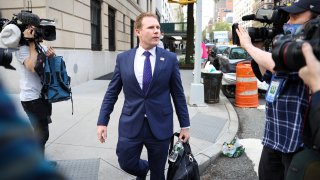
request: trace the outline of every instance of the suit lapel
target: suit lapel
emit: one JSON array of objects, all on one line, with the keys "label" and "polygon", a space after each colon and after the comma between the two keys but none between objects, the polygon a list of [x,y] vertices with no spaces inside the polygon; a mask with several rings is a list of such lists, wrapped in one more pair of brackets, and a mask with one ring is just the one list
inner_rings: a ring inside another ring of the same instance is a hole
[{"label": "suit lapel", "polygon": [[134,83],[136,88],[138,88],[142,95],[143,93],[142,89],[141,89],[137,79],[135,75],[134,68],[134,61],[136,53],[137,48],[136,50],[136,48],[132,49],[128,54],[128,67],[127,65],[128,69],[127,67],[128,71],[128,75],[129,74],[131,78],[133,83]]},{"label": "suit lapel", "polygon": [[160,74],[162,69],[165,62],[165,56],[164,58],[163,53],[162,49],[161,49],[157,47],[156,50],[156,57],[154,70],[153,77],[148,91],[149,93],[149,91],[156,82],[158,77],[159,77]]}]

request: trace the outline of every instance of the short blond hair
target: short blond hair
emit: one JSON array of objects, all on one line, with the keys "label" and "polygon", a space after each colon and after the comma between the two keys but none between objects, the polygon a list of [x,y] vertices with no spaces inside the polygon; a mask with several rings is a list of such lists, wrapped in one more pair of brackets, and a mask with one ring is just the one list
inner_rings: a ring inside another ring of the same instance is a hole
[{"label": "short blond hair", "polygon": [[145,12],[143,13],[142,13],[138,16],[137,16],[134,26],[135,29],[141,29],[142,27],[142,21],[144,17],[153,17],[158,20],[157,16],[153,13],[149,12]]}]

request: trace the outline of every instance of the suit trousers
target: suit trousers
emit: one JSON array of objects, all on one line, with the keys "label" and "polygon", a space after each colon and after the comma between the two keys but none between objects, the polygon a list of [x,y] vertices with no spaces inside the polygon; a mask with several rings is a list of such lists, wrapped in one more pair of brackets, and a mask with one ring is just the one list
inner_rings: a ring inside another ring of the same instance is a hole
[{"label": "suit trousers", "polygon": [[[134,175],[138,177],[145,177],[150,169],[150,180],[165,180],[164,170],[165,172],[165,165],[167,161],[168,151],[169,147],[170,139],[160,140],[156,139],[152,133],[147,118],[144,118],[144,122],[138,135],[134,138],[119,137],[116,152],[118,157],[118,161],[121,168],[128,173]],[[140,158],[142,152],[143,146],[145,146],[148,154],[148,161]]]}]

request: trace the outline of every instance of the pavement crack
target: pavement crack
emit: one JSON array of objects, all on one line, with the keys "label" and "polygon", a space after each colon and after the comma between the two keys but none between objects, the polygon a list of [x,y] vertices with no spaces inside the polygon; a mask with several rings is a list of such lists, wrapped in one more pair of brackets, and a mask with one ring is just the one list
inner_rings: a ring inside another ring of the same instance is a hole
[{"label": "pavement crack", "polygon": [[114,148],[106,148],[102,147],[92,146],[78,145],[72,144],[58,143],[50,143],[52,144],[63,145],[74,146],[79,147],[94,148],[103,149],[114,150]]},{"label": "pavement crack", "polygon": [[100,158],[100,160],[106,163],[107,164],[108,164],[113,167],[125,173],[127,173],[120,168],[110,163],[102,158]]}]

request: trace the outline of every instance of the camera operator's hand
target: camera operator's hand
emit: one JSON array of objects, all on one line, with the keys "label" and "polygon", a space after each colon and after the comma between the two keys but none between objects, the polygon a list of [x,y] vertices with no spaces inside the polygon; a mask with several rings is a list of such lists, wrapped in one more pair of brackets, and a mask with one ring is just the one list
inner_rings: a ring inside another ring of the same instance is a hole
[{"label": "camera operator's hand", "polygon": [[272,58],[272,57],[271,53],[264,51],[261,46],[262,44],[257,47],[254,46],[251,41],[249,34],[246,29],[240,26],[239,25],[237,30],[236,28],[236,32],[239,37],[240,43],[242,48],[246,50],[259,66],[259,68],[262,76],[268,69],[270,72],[274,72],[273,67],[274,69],[275,64]]},{"label": "camera operator's hand", "polygon": [[245,49],[250,48],[248,47],[253,45],[252,44],[251,39],[247,31],[244,27],[240,26],[238,26],[238,29],[236,29],[237,34],[239,37],[241,47],[243,47]]},{"label": "camera operator's hand", "polygon": [[306,66],[305,66],[299,70],[299,75],[303,80],[311,89],[313,93],[319,91],[320,89],[320,64],[319,60],[315,57],[314,53],[313,53],[311,45],[308,43],[304,43],[302,46],[302,51],[304,55],[306,62]]},{"label": "camera operator's hand", "polygon": [[23,33],[24,38],[28,40],[29,39],[34,39],[35,29],[35,27],[34,26],[30,26],[26,28]]},{"label": "camera operator's hand", "polygon": [[53,48],[51,47],[49,47],[46,52],[46,55],[47,57],[51,57],[55,56],[55,52]]}]

